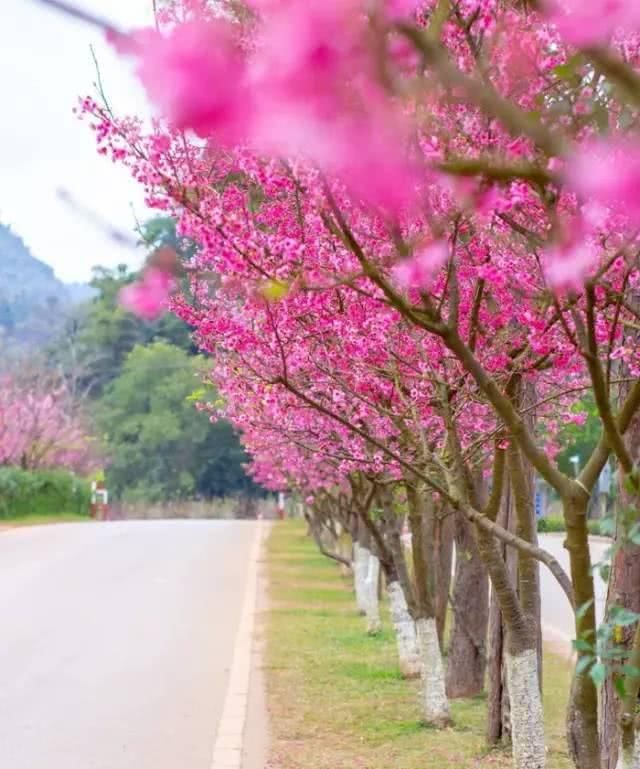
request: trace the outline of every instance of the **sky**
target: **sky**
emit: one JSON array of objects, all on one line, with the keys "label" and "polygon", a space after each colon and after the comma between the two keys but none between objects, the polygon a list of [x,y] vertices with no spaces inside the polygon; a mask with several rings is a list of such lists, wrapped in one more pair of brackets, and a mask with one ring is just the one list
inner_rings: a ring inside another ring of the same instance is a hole
[{"label": "sky", "polygon": [[[113,266],[123,262],[136,266],[142,261],[142,253],[116,244],[105,232],[60,198],[58,191],[64,188],[74,200],[114,227],[131,233],[135,225],[134,213],[141,221],[150,215],[144,206],[142,190],[129,176],[126,169],[97,154],[93,132],[72,113],[79,95],[94,94],[95,69],[89,49],[94,46],[107,96],[118,114],[149,114],[145,95],[134,77],[130,63],[121,60],[110,49],[100,31],[50,9],[36,0],[0,0],[0,210],[0,220],[23,238],[36,257],[51,265],[63,281],[88,281],[93,265]],[[152,0],[73,0],[76,5],[107,18],[122,29],[149,25],[152,21]]]}]

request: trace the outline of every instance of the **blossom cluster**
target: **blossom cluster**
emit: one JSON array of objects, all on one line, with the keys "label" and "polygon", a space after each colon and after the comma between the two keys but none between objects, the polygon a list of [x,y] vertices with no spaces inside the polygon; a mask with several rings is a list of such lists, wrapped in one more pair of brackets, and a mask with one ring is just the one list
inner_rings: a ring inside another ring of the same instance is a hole
[{"label": "blossom cluster", "polygon": [[[176,283],[152,270],[124,297],[127,304],[150,316],[167,304],[194,327],[198,344],[216,360],[213,375],[224,399],[224,412],[242,430],[260,479],[277,487],[294,479],[308,489],[341,482],[355,471],[399,477],[408,469],[431,467],[438,477],[455,431],[465,460],[486,473],[491,438],[510,439],[488,379],[513,401],[523,417],[535,416],[539,438],[552,456],[555,435],[591,383],[596,359],[608,386],[640,369],[632,330],[637,323],[640,144],[635,128],[640,94],[634,91],[640,44],[636,4],[623,0],[587,4],[564,0],[540,3],[538,9],[496,0],[336,0],[252,0],[246,3],[172,2],[162,11],[157,29],[115,35],[114,45],[137,62],[137,72],[160,113],[149,128],[135,118],[118,119],[93,99],[82,101],[102,150],[127,165],[146,190],[148,204],[177,218],[180,233],[199,245],[185,269],[191,288],[168,299]],[[530,400],[514,395],[514,381]]]}]

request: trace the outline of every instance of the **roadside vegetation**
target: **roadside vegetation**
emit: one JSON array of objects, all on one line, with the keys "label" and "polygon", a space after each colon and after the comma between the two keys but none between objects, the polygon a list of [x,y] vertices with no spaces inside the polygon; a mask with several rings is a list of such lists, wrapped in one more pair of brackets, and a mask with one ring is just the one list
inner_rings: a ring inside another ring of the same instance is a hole
[{"label": "roadside vegetation", "polygon": [[[340,574],[339,567],[320,554],[299,520],[274,526],[267,550],[268,573],[271,584],[266,657],[268,702],[271,719],[273,769],[469,769],[477,767],[512,767],[512,758],[506,746],[488,750],[486,743],[486,704],[484,695],[451,701],[453,726],[443,730],[424,727],[416,716],[420,682],[403,680],[399,672],[396,645],[385,602],[382,607],[383,631],[374,637],[363,632],[363,619],[356,612],[350,576]],[[564,740],[565,709],[571,674],[570,665],[560,657],[547,651],[544,658],[544,708],[549,750],[548,769],[565,769],[571,765]]]}]

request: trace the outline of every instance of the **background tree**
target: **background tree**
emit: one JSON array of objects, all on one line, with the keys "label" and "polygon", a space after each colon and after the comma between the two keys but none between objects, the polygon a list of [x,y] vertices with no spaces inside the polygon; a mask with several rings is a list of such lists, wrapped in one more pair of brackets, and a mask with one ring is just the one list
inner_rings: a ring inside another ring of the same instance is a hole
[{"label": "background tree", "polygon": [[[157,341],[147,345],[136,345],[126,357],[121,375],[108,384],[103,396],[96,406],[98,424],[101,430],[108,457],[107,476],[109,485],[115,495],[127,501],[147,501],[156,502],[200,496],[211,496],[256,491],[256,487],[244,475],[241,467],[245,457],[229,424],[211,425],[206,415],[195,409],[194,401],[206,394],[202,391],[200,379],[204,372],[204,360],[164,341]],[[211,389],[208,395],[216,396]]]}]

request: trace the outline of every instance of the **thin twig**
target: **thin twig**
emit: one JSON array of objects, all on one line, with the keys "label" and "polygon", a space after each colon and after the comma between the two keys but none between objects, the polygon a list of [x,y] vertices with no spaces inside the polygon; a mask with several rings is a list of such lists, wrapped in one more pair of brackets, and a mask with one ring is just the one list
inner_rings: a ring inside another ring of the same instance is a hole
[{"label": "thin twig", "polygon": [[100,28],[108,32],[118,35],[122,34],[112,23],[103,18],[90,13],[62,0],[36,0],[36,1],[84,22]]}]

